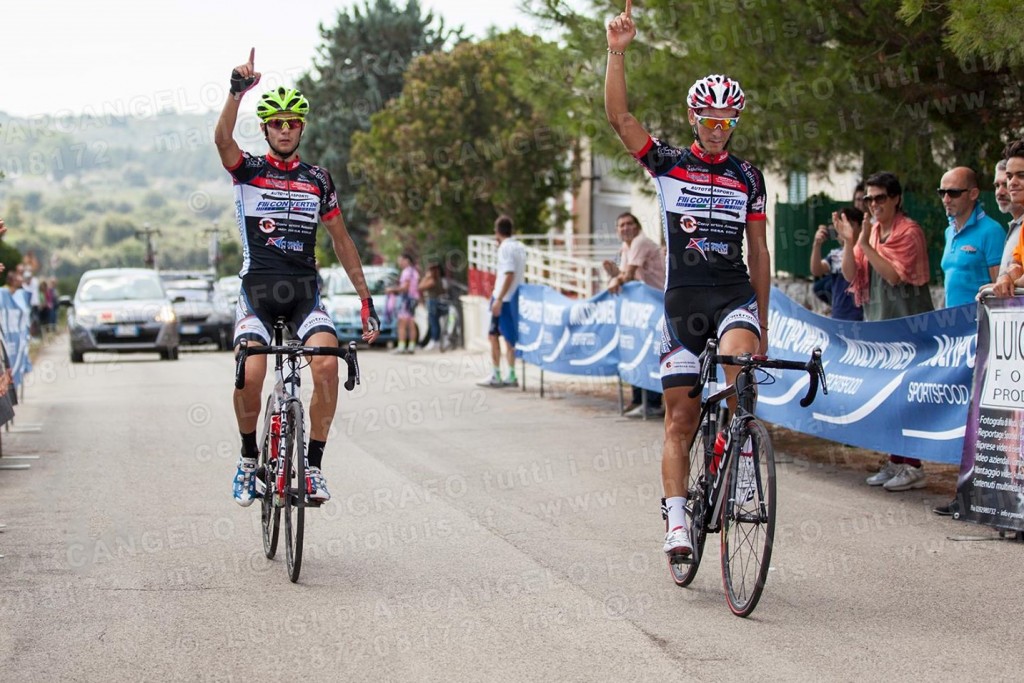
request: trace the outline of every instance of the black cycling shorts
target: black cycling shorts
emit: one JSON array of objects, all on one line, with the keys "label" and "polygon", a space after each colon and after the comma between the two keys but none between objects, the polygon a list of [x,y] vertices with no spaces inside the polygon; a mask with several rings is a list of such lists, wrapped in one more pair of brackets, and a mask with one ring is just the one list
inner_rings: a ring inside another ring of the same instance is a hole
[{"label": "black cycling shorts", "polygon": [[662,331],[661,362],[661,379],[663,388],[695,386],[699,371],[698,357],[711,337],[721,338],[729,329],[748,329],[759,337],[761,333],[755,294],[749,282],[737,284],[714,287],[678,287],[670,289],[665,293],[665,316]]},{"label": "black cycling shorts", "polygon": [[277,318],[283,317],[290,336],[305,343],[314,333],[322,331],[337,334],[331,318],[323,304],[315,275],[296,277],[269,275],[247,274],[243,277],[235,317],[234,346],[243,338],[271,345],[273,325]]}]

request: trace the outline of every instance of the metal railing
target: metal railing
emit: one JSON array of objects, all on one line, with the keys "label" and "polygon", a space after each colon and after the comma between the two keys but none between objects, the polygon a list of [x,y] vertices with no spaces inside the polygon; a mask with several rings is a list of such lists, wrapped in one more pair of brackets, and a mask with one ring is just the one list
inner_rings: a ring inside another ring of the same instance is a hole
[{"label": "metal railing", "polygon": [[[515,235],[523,245],[526,255],[525,282],[550,286],[568,296],[585,298],[595,295],[603,289],[607,279],[601,263],[606,259],[617,260],[621,242],[613,236]],[[489,235],[470,236],[468,242],[469,266],[483,272],[496,273],[498,243],[494,237]]]}]

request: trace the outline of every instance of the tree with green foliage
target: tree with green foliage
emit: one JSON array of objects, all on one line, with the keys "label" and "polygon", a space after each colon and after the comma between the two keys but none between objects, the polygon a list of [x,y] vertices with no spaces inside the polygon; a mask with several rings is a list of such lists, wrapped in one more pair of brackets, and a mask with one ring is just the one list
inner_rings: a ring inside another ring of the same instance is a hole
[{"label": "tree with green foliage", "polygon": [[996,67],[1007,66],[1013,68],[1024,66],[1024,43],[1021,36],[1019,3],[1014,0],[902,0],[898,15],[908,23],[914,23],[923,13],[941,11],[944,16],[944,45],[962,60],[977,58],[988,60]]},{"label": "tree with green foliage", "polygon": [[[886,0],[808,0],[798,3],[739,0],[727,3],[716,0],[648,0],[633,7],[639,35],[626,58],[632,109],[651,130],[676,142],[692,139],[682,100],[691,82],[705,73],[727,73],[742,82],[749,103],[731,144],[734,152],[774,171],[826,171],[833,165],[892,170],[907,180],[907,188],[933,187],[942,168],[956,164],[988,169],[998,156],[1007,136],[1016,136],[1024,123],[1017,71],[954,53],[940,40],[952,18],[950,7],[972,4],[967,1],[928,2],[928,12],[896,14],[899,7]],[[605,23],[624,6],[623,0],[591,2],[588,14],[575,12],[567,0],[531,0],[529,9],[565,29],[571,63],[585,63],[592,93],[589,126],[600,131],[596,141],[600,152],[624,154],[603,120],[600,96],[605,58]]]},{"label": "tree with green foliage", "polygon": [[[372,215],[355,202],[359,182],[349,174],[352,135],[370,129],[370,118],[402,90],[406,69],[417,56],[440,50],[449,41],[461,41],[461,30],[447,31],[442,21],[429,12],[424,15],[417,0],[408,0],[403,10],[389,0],[365,0],[365,4],[339,13],[337,23],[332,29],[319,26],[324,43],[319,46],[314,70],[299,80],[298,87],[311,102],[310,124],[303,134],[303,155],[328,169],[332,173],[347,226],[361,253],[365,253],[366,236]],[[337,259],[330,248],[320,248],[325,265]]]},{"label": "tree with green foliage", "polygon": [[[449,252],[464,253],[467,235],[491,232],[494,219],[502,212],[512,216],[519,231],[530,232],[550,226],[565,216],[552,214],[571,181],[570,139],[554,126],[552,112],[567,99],[562,87],[541,70],[558,60],[558,47],[514,31],[476,44],[464,43],[449,52],[422,56],[410,66],[401,95],[373,117],[370,131],[354,135],[351,174],[361,179],[359,198],[366,211],[392,226],[404,248],[414,247],[423,256],[446,256]],[[545,110],[538,103],[545,98],[549,100]]]}]

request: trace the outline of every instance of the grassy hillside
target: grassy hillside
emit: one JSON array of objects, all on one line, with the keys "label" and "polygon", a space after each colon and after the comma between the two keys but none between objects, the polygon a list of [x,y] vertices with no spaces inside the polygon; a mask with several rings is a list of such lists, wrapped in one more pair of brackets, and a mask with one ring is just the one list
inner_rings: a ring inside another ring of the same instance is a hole
[{"label": "grassy hillside", "polygon": [[[45,271],[66,283],[75,281],[84,270],[96,267],[145,264],[145,243],[137,231],[147,228],[160,230],[154,241],[158,268],[206,268],[208,263],[211,228],[219,229],[223,271],[237,270],[240,250],[234,220],[231,184],[221,167],[212,140],[216,114],[164,114],[142,118],[118,117],[73,117],[58,119],[19,119],[0,114],[0,169],[6,177],[0,183],[0,213],[9,228],[5,241],[22,252],[34,251]],[[254,151],[263,149],[254,121],[238,130],[241,146]]]}]

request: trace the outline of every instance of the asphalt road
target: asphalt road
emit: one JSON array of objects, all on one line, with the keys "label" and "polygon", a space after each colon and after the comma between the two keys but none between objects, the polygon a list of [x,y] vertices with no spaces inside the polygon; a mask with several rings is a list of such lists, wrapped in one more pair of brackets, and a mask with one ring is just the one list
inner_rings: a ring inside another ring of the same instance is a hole
[{"label": "asphalt road", "polygon": [[561,388],[540,399],[532,372],[529,391],[478,388],[488,366],[480,354],[394,356],[377,350],[361,353],[365,384],[344,398],[324,463],[334,500],[309,515],[305,560],[299,584],[288,582],[282,557],[271,562],[262,555],[257,507],[240,509],[229,498],[238,440],[230,405],[233,364],[226,353],[185,353],[178,362],[160,362],[153,356],[92,358],[84,365],[69,366],[64,345],[54,344],[38,360],[12,430],[1,435],[4,456],[39,455],[29,470],[0,472],[0,600],[0,681],[229,680],[277,677],[336,680],[613,681],[760,679],[1018,679],[1024,545],[998,539],[989,530],[932,516],[935,494],[892,494],[862,486],[862,474],[782,457],[778,537],[765,596],[749,620],[730,615],[722,591],[715,536],[693,587],[679,590],[670,580],[660,548],[659,424],[621,419],[608,400]]}]

